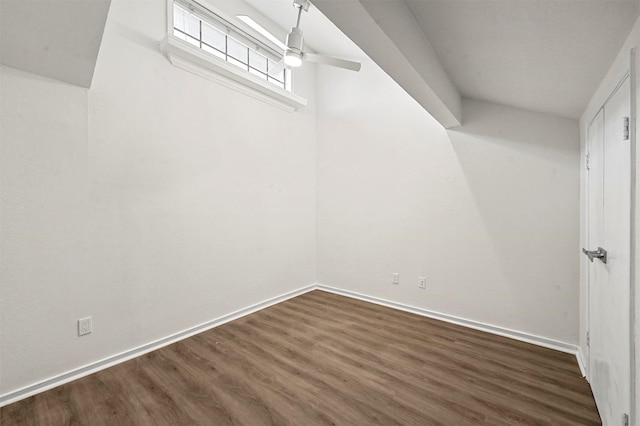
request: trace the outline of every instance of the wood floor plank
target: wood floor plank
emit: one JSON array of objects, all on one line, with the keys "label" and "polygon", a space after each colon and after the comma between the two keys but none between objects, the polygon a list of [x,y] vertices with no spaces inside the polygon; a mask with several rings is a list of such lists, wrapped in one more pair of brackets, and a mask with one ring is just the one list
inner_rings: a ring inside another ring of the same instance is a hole
[{"label": "wood floor plank", "polygon": [[[396,357],[388,367],[393,371],[393,376],[387,374],[388,380],[392,381],[401,374],[399,370],[404,365],[408,365],[411,372],[408,382],[401,383],[401,386],[393,387],[395,389],[410,389],[410,394],[402,396],[403,400],[412,399],[412,396],[419,394],[421,389],[411,385],[411,381],[418,377],[416,373],[422,365],[422,362],[418,360],[420,365],[412,365],[413,360],[408,358]],[[455,395],[461,398],[457,401],[439,399],[437,394],[433,393],[427,398],[425,398],[421,401],[438,401],[440,405],[447,405],[451,411],[460,414],[469,411],[464,402],[465,387],[468,387],[471,381],[466,379],[458,389],[451,389],[450,395]],[[350,355],[343,358],[348,365],[343,365],[341,369],[346,370],[350,367],[358,369],[363,369],[366,361],[353,356],[357,354],[357,347],[352,348],[347,348],[344,352]],[[440,387],[438,390],[442,391],[447,382],[461,374],[458,368],[454,371],[445,371],[445,373],[454,373],[449,375],[445,374],[440,382],[436,382]],[[377,369],[375,365],[370,365],[369,370],[361,373],[366,375],[371,370],[375,370],[374,377],[385,377],[385,370]],[[433,380],[433,375],[426,376],[420,375],[422,382],[422,389],[429,380]],[[483,388],[477,391],[487,392],[493,383],[487,382]],[[343,341],[343,343],[347,342],[347,347],[356,337],[351,335]],[[360,346],[371,347],[371,342],[356,342]],[[470,424],[479,424],[478,417],[472,417],[466,420],[473,420]],[[339,364],[342,360],[333,358],[332,363]],[[281,333],[287,333],[284,329],[275,331],[276,334]],[[465,419],[455,419],[457,424],[461,424]],[[441,364],[438,368],[449,369],[447,365]],[[503,388],[499,390],[503,392],[512,392],[512,389],[507,390]],[[336,349],[336,339],[332,343],[332,349]],[[307,346],[313,349],[311,342],[307,342],[307,344],[302,346]],[[367,355],[371,355],[371,352],[363,352]],[[397,347],[395,351],[401,351]],[[523,402],[527,399],[523,396]],[[281,343],[286,346],[286,342]],[[519,416],[523,417],[524,413]],[[483,373],[478,377],[482,377]],[[529,422],[533,422],[532,418]],[[449,419],[453,422],[454,419]]]},{"label": "wood floor plank", "polygon": [[[317,342],[297,342],[293,344],[281,343],[281,347],[292,350],[299,344],[303,347],[308,355],[307,359],[302,360],[305,366],[312,364],[310,359],[321,357],[334,366],[334,371],[322,371],[324,377],[338,376],[338,380],[356,382],[357,387],[365,388],[361,383],[357,383],[363,378],[370,380],[366,387],[385,393],[392,392],[398,397],[408,386],[400,387],[389,386],[389,381],[394,377],[380,374],[370,374],[375,367],[365,369],[364,361],[361,357],[356,348],[347,347],[346,349],[335,352],[330,350],[322,353],[320,343],[327,340],[320,336],[316,336]],[[408,412],[415,411],[415,407],[421,407],[434,402],[433,398],[413,401],[416,389],[410,389],[412,392],[400,398],[401,404],[397,409]],[[335,341],[328,343],[328,347],[335,349],[340,345]],[[469,411],[461,405],[456,408],[462,412]],[[275,333],[279,334],[282,330],[274,329]],[[427,412],[422,412],[421,416],[427,416]],[[442,399],[441,404],[445,404],[448,402]],[[398,366],[391,367],[396,371]],[[357,371],[355,376],[350,372]],[[366,356],[372,352],[366,352]],[[249,340],[256,340],[254,337]],[[347,355],[342,355],[343,351]]]},{"label": "wood floor plank", "polygon": [[[374,416],[368,420],[382,421],[386,424],[407,424],[400,419],[389,417],[385,410],[380,410],[381,402],[394,405],[397,409],[402,410],[402,416],[413,416],[418,414],[413,407],[391,400],[378,401],[380,390],[375,382],[364,374],[356,374],[347,368],[341,368],[334,363],[317,363],[304,346],[304,351],[300,351],[300,346],[292,345],[285,341],[281,341],[278,347],[280,354],[272,354],[276,351],[266,350],[263,354],[271,357],[275,365],[287,366],[281,373],[291,375],[288,379],[292,381],[298,379],[304,383],[313,385],[313,393],[331,393],[333,397],[341,400],[350,399],[360,411],[360,416]],[[261,347],[268,346],[269,340],[261,340],[259,335],[249,334],[246,339],[239,335],[235,336],[242,344],[242,348],[251,351],[259,351]],[[300,369],[300,365],[305,366],[304,370]],[[369,393],[363,393],[364,389]]]},{"label": "wood floor plank", "polygon": [[601,425],[588,383],[581,377],[575,358],[567,354],[502,337],[321,291],[313,291],[124,363],[7,406],[0,409],[0,425],[394,425]]},{"label": "wood floor plank", "polygon": [[[441,362],[448,364],[454,362],[457,369],[462,371],[474,369],[481,376],[491,373],[496,378],[510,381],[522,388],[533,391],[538,391],[544,394],[550,393],[572,402],[574,397],[579,399],[578,404],[590,401],[590,395],[584,395],[569,391],[567,395],[568,386],[558,387],[557,384],[566,385],[566,381],[562,382],[552,379],[550,384],[543,378],[540,383],[529,381],[530,375],[521,368],[517,368],[518,364],[511,361],[509,363],[499,362],[494,358],[486,359],[480,371],[472,351],[460,351],[460,348],[445,344],[439,351],[434,351],[434,355],[439,356],[442,368],[448,367]],[[401,360],[395,365],[402,365],[411,362],[411,350],[422,349],[424,354],[428,354],[429,350],[434,348],[435,343],[430,343],[431,348],[421,347],[422,342],[413,342],[412,348],[404,352],[405,360]],[[393,344],[401,351],[405,346],[403,339],[395,339],[402,334],[395,331],[390,335],[385,335],[385,339]],[[373,335],[367,327],[358,335],[367,337]],[[362,344],[367,347],[372,347],[376,342],[362,340]],[[426,360],[425,355],[413,361],[422,362]],[[357,336],[348,336],[349,340],[361,338]],[[429,359],[430,363],[437,363],[438,359]],[[295,318],[297,314],[289,312],[290,317]]]}]

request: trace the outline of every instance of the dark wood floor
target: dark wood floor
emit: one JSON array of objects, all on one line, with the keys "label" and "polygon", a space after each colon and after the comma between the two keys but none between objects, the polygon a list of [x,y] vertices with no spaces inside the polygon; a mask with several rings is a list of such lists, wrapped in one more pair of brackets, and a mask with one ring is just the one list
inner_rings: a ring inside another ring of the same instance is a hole
[{"label": "dark wood floor", "polygon": [[599,425],[600,421],[589,386],[581,377],[574,356],[320,291],[314,291],[124,363],[0,409],[1,425],[266,425],[493,425]]}]

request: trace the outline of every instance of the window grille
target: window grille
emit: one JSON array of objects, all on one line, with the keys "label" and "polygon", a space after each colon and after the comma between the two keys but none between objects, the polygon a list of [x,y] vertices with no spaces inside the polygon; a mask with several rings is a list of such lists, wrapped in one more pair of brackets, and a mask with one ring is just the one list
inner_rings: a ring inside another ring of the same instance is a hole
[{"label": "window grille", "polygon": [[291,92],[291,75],[289,70],[284,69],[277,75],[272,76],[268,73],[282,57],[282,53],[277,52],[212,12],[197,4],[187,2],[175,1],[173,5],[173,35],[191,44],[208,53],[240,68],[259,78]]}]

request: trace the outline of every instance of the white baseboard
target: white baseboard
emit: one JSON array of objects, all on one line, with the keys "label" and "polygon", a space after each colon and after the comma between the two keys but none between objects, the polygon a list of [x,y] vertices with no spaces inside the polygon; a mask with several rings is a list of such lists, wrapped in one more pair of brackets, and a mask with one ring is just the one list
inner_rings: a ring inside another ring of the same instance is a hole
[{"label": "white baseboard", "polygon": [[578,346],[576,354],[576,357],[582,376],[583,377],[587,378],[586,358],[584,353],[581,347]]},{"label": "white baseboard", "polygon": [[174,343],[202,332],[216,327],[292,298],[316,289],[316,285],[311,285],[283,294],[247,307],[163,338],[83,366],[53,377],[5,394],[0,395],[0,407],[10,404],[72,381],[86,376]]},{"label": "white baseboard", "polygon": [[371,296],[366,295],[321,284],[316,284],[317,289],[360,300],[400,310],[435,319],[502,336],[544,347],[575,355],[578,353],[578,346],[535,335],[475,321],[416,307]]},{"label": "white baseboard", "polygon": [[0,396],[0,407],[10,404],[61,385],[97,372],[200,333],[292,298],[314,290],[320,290],[368,302],[451,323],[521,341],[575,355],[582,374],[585,375],[584,356],[580,348],[574,345],[526,333],[458,317],[383,299],[333,287],[321,284],[314,284],[277,296],[166,337],[106,358],[101,360],[5,394]]}]

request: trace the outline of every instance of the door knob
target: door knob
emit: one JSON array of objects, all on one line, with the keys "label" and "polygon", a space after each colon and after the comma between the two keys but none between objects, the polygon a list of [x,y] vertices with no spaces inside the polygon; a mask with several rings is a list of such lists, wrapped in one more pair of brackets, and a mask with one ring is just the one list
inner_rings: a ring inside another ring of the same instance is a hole
[{"label": "door knob", "polygon": [[607,251],[600,247],[598,247],[598,249],[594,251],[590,251],[583,248],[582,250],[583,252],[589,259],[592,263],[594,261],[594,257],[599,259],[603,262],[601,263],[607,263]]}]

